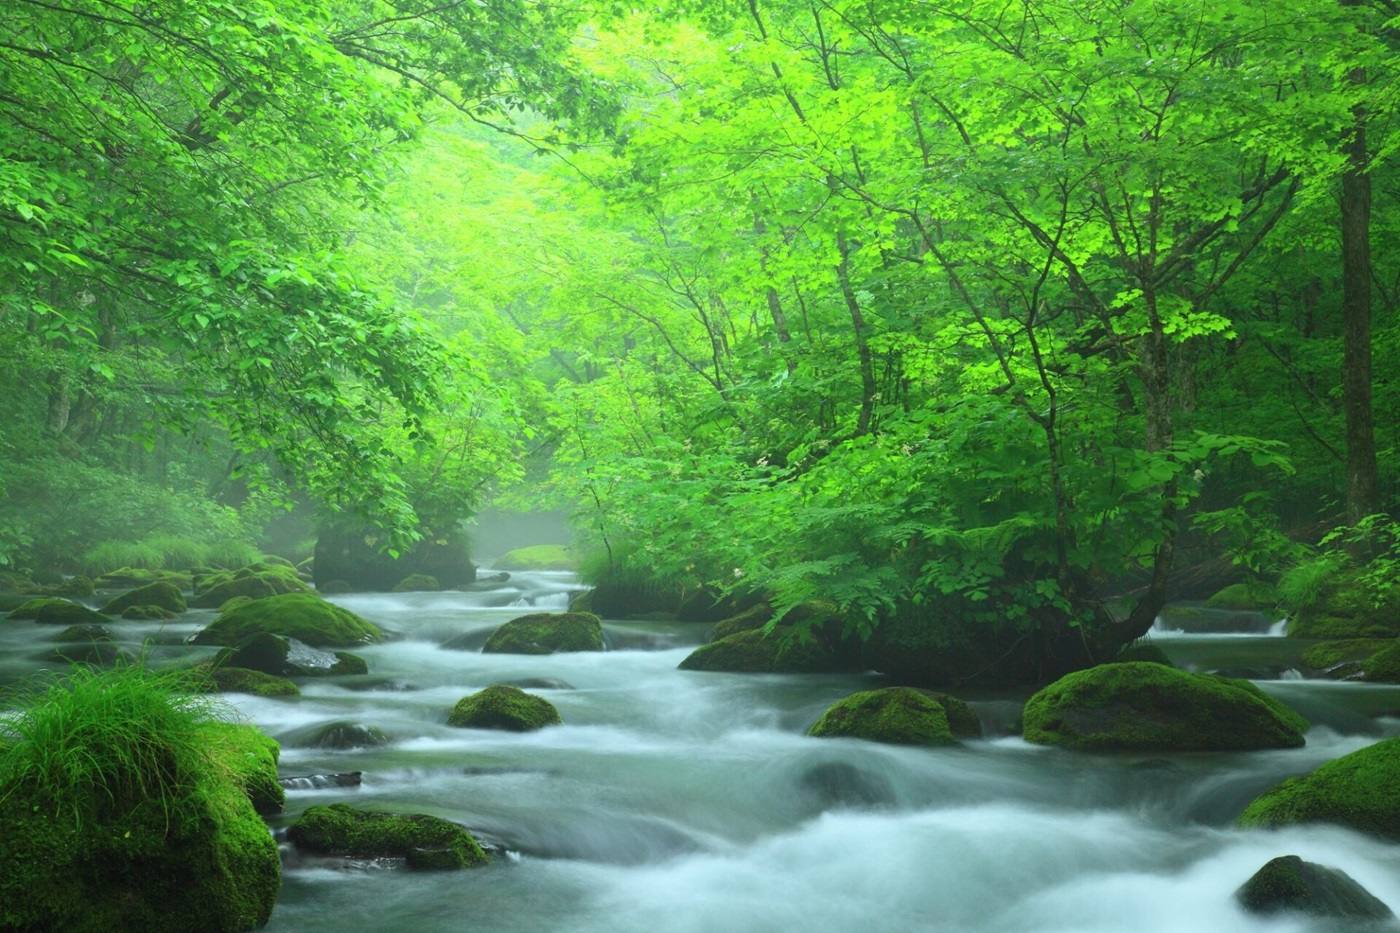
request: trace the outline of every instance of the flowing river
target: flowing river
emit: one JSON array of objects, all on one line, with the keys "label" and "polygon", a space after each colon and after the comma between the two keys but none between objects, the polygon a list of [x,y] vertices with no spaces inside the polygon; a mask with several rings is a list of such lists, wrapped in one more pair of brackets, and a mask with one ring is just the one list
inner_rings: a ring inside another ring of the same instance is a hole
[{"label": "flowing river", "polygon": [[[1242,614],[1212,621],[1201,635],[1161,622],[1154,641],[1182,666],[1247,675],[1315,723],[1302,749],[1228,754],[1085,755],[1031,746],[1012,734],[1025,694],[967,693],[988,735],[956,749],[925,750],[804,736],[804,731],[835,698],[882,683],[875,675],[736,675],[679,671],[676,666],[708,633],[705,624],[607,622],[608,652],[530,657],[440,647],[458,635],[478,646],[496,626],[527,611],[563,607],[574,584],[568,574],[521,573],[497,591],[335,596],[334,600],[395,633],[395,640],[356,651],[369,662],[370,675],[303,681],[301,699],[224,698],[282,744],[283,777],[362,771],[361,785],[291,788],[281,828],[309,805],[334,802],[438,815],[465,824],[498,853],[490,866],[466,872],[416,873],[380,862],[354,865],[289,856],[271,931],[733,931],[1006,931],[1333,931],[1337,925],[1251,918],[1235,906],[1231,893],[1267,860],[1287,853],[1342,869],[1392,907],[1400,910],[1400,848],[1331,826],[1244,832],[1230,825],[1247,801],[1272,784],[1400,731],[1400,688],[1303,680],[1292,670],[1300,647],[1279,636],[1273,621]],[[524,681],[558,707],[565,724],[529,734],[453,729],[444,720],[455,701],[494,682]],[[112,630],[134,646],[150,638],[154,658],[193,656],[181,642],[214,615],[194,610],[171,624],[116,622]],[[346,750],[303,747],[319,726],[338,721],[377,727],[389,744]],[[34,669],[34,627],[0,626],[0,680]]]}]

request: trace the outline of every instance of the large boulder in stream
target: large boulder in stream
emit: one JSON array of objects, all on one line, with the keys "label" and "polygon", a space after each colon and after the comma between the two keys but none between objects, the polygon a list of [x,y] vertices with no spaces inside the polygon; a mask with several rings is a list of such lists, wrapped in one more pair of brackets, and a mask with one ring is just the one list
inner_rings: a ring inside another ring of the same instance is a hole
[{"label": "large boulder in stream", "polygon": [[403,814],[360,810],[344,804],[310,807],[288,831],[288,838],[299,848],[313,853],[354,858],[403,858],[410,869],[427,870],[447,870],[469,868],[485,864],[488,857],[471,834],[458,824],[426,814]]},{"label": "large boulder in stream", "polygon": [[300,690],[295,683],[284,677],[245,668],[210,664],[204,664],[196,668],[198,686],[203,692],[240,693],[269,698],[295,697],[300,695]]},{"label": "large boulder in stream", "polygon": [[1392,910],[1343,871],[1303,860],[1295,854],[1272,859],[1236,891],[1235,897],[1249,913],[1265,915],[1287,912],[1339,920],[1367,922],[1386,921],[1395,918]]},{"label": "large boulder in stream", "polygon": [[194,596],[189,605],[196,608],[219,608],[231,600],[240,597],[257,600],[279,595],[307,592],[309,588],[292,569],[279,564],[262,563],[249,566],[236,571],[223,571],[194,577]]},{"label": "large boulder in stream", "polygon": [[215,658],[215,665],[246,669],[280,677],[298,676],[304,677],[366,674],[369,668],[363,658],[347,652],[325,650],[312,647],[297,639],[259,631],[234,647],[226,649]]},{"label": "large boulder in stream", "polygon": [[185,612],[187,607],[186,601],[179,588],[168,581],[159,581],[130,590],[108,601],[100,610],[104,614],[121,616],[129,609],[135,607],[156,607],[176,614]]},{"label": "large boulder in stream", "polygon": [[1186,672],[1150,662],[1110,663],[1065,676],[1031,697],[1023,711],[1024,737],[1031,742],[1082,750],[1187,751],[1196,750],[1241,750],[1303,746],[1308,721],[1249,682]]},{"label": "large boulder in stream", "polygon": [[69,626],[82,625],[100,625],[110,621],[105,616],[77,603],[62,599],[45,598],[29,602],[12,613],[10,617],[16,619],[27,618],[42,624]]},{"label": "large boulder in stream", "polygon": [[460,700],[449,714],[448,725],[456,727],[491,729],[520,732],[533,731],[562,722],[557,709],[545,699],[504,684],[496,684]]},{"label": "large boulder in stream", "polygon": [[769,633],[760,628],[742,630],[697,648],[678,665],[683,670],[744,673],[809,673],[832,672],[852,669],[851,659],[828,644],[819,632],[802,634],[790,626],[779,626]]},{"label": "large boulder in stream", "polygon": [[485,653],[497,653],[539,655],[568,652],[601,651],[605,648],[600,618],[588,612],[565,612],[561,613],[537,613],[519,617],[504,624],[489,637],[481,650]]},{"label": "large boulder in stream", "polygon": [[1335,823],[1355,830],[1400,841],[1400,738],[1391,738],[1329,762],[1308,775],[1287,780],[1255,799],[1239,817],[1240,826],[1267,827],[1312,823]]},{"label": "large boulder in stream", "polygon": [[193,638],[195,644],[238,645],[255,634],[268,633],[296,639],[314,647],[347,647],[380,641],[384,633],[374,624],[311,593],[291,593],[247,602],[231,607]]},{"label": "large boulder in stream", "polygon": [[908,687],[891,687],[882,689],[858,692],[834,703],[808,730],[808,735],[820,737],[847,737],[892,744],[934,746],[957,744],[959,738],[981,736],[981,726],[977,716],[966,703],[952,696]]}]

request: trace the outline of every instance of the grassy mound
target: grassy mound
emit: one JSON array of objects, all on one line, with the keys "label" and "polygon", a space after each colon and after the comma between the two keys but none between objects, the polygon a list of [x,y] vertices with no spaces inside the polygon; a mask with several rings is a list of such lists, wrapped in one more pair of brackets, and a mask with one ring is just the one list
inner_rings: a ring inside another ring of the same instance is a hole
[{"label": "grassy mound", "polygon": [[359,645],[381,640],[384,634],[376,625],[311,593],[290,593],[241,603],[221,614],[215,621],[197,634],[194,640],[196,644],[237,645],[257,634],[265,633],[294,638],[314,647],[337,647]]},{"label": "grassy mound", "polygon": [[1150,662],[1127,662],[1102,665],[1067,675],[1031,697],[1024,708],[1024,736],[1028,741],[1082,750],[1211,750],[1301,747],[1308,722],[1248,682],[1186,672]]},{"label": "grassy mound", "polygon": [[968,705],[955,697],[908,687],[892,687],[882,689],[858,692],[834,703],[808,730],[808,735],[823,737],[849,737],[894,744],[937,746],[955,744],[959,737],[976,737],[981,735],[981,723]]},{"label": "grassy mound", "polygon": [[0,929],[87,931],[138,930],[160,933],[191,930],[236,931],[263,925],[270,914],[281,877],[276,845],[250,798],[267,806],[280,797],[275,770],[276,745],[250,728],[222,723],[210,701],[189,695],[188,674],[154,674],[135,666],[100,673],[79,669],[60,679],[45,681],[17,699],[18,715],[0,724],[0,890]]},{"label": "grassy mound", "polygon": [[448,716],[448,724],[457,727],[495,729],[520,732],[536,730],[562,722],[556,708],[546,700],[508,685],[495,684],[458,702]]}]

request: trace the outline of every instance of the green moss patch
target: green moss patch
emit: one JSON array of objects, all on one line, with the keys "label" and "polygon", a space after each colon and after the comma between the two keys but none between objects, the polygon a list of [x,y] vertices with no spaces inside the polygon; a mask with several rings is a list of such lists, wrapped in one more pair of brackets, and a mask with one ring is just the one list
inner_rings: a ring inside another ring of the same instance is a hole
[{"label": "green moss patch", "polygon": [[194,641],[198,644],[238,645],[257,633],[267,633],[294,638],[314,647],[347,647],[381,640],[384,634],[376,625],[311,593],[291,593],[248,602],[221,614],[215,621],[196,635]]},{"label": "green moss patch", "polygon": [[1265,915],[1284,912],[1357,921],[1383,921],[1393,918],[1393,911],[1343,871],[1301,860],[1298,856],[1283,856],[1269,861],[1236,892],[1236,898],[1248,912]]},{"label": "green moss patch", "polygon": [[179,588],[167,581],[159,581],[130,590],[111,600],[100,609],[102,613],[110,615],[122,615],[128,609],[136,607],[157,607],[173,614],[184,613],[187,608],[186,602]]},{"label": "green moss patch", "polygon": [[1363,832],[1400,840],[1400,794],[1395,793],[1400,784],[1400,738],[1392,738],[1352,753],[1323,765],[1309,775],[1288,780],[1255,799],[1238,819],[1241,826],[1268,827],[1305,823],[1336,823]]},{"label": "green moss patch", "polygon": [[855,693],[833,704],[808,730],[808,735],[823,737],[849,737],[894,744],[938,746],[955,744],[960,737],[981,736],[980,722],[967,703],[949,695],[907,687],[892,687]]},{"label": "green moss patch", "polygon": [[566,546],[550,544],[530,546],[513,549],[494,562],[495,569],[509,571],[571,571],[577,569],[578,561]]},{"label": "green moss patch", "polygon": [[680,669],[699,671],[749,673],[808,673],[837,671],[846,667],[841,658],[818,638],[810,636],[804,643],[791,627],[779,626],[771,634],[759,629],[742,630],[699,647],[680,663]]},{"label": "green moss patch", "polygon": [[224,666],[203,665],[198,669],[204,679],[203,684],[206,692],[241,693],[270,698],[300,696],[300,690],[294,682],[283,677],[245,668]]},{"label": "green moss patch", "polygon": [[236,571],[227,571],[198,575],[194,579],[195,597],[190,601],[190,605],[197,608],[218,608],[231,599],[241,596],[256,600],[279,595],[309,592],[309,588],[300,578],[294,569],[278,564],[264,564],[251,565]]},{"label": "green moss patch", "polygon": [[489,637],[482,650],[486,653],[524,654],[537,655],[567,652],[600,651],[605,649],[600,618],[588,612],[565,612],[561,613],[537,613],[520,617],[504,624]]},{"label": "green moss patch", "polygon": [[288,837],[299,848],[315,853],[359,858],[390,857],[404,858],[411,869],[460,869],[486,864],[487,856],[469,832],[457,824],[426,814],[400,814],[360,810],[344,804],[310,807],[289,830]]},{"label": "green moss patch", "polygon": [[1273,588],[1263,583],[1255,581],[1232,584],[1220,590],[1207,599],[1206,606],[1215,609],[1243,611],[1258,611],[1271,609],[1277,604],[1278,598]]},{"label": "green moss patch", "polygon": [[536,730],[562,722],[557,709],[545,699],[504,684],[496,684],[460,700],[449,714],[448,724],[455,727],[494,729],[520,732]]},{"label": "green moss patch", "polygon": [[437,591],[443,589],[437,578],[426,574],[412,574],[403,578],[392,588],[392,592],[400,593],[404,592]]},{"label": "green moss patch", "polygon": [[1028,741],[1080,750],[1214,750],[1301,747],[1307,721],[1248,682],[1186,672],[1150,662],[1127,662],[1102,665],[1067,675],[1031,697],[1023,709],[1024,735]]},{"label": "green moss patch", "polygon": [[261,632],[251,636],[233,648],[224,650],[215,659],[216,665],[246,668],[279,677],[292,676],[308,677],[365,674],[369,670],[364,659],[352,653],[314,648],[297,639]]},{"label": "green moss patch", "polygon": [[1391,640],[1386,646],[1365,660],[1362,664],[1362,670],[1366,680],[1374,682],[1393,683],[1400,683],[1400,640]]},{"label": "green moss patch", "polygon": [[[1320,642],[1306,649],[1300,657],[1304,665],[1314,670],[1332,673],[1347,673],[1360,670],[1360,663],[1393,642],[1388,639],[1350,639],[1346,640]],[[1349,669],[1344,672],[1337,670],[1341,666],[1345,666]]]}]

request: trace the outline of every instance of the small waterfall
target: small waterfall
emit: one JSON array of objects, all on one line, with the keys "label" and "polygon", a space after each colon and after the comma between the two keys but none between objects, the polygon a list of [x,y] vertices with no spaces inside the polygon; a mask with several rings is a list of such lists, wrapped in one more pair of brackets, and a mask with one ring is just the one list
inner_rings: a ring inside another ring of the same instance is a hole
[{"label": "small waterfall", "polygon": [[1272,637],[1284,637],[1287,633],[1287,624],[1288,620],[1286,618],[1278,621],[1269,627],[1267,634]]}]

